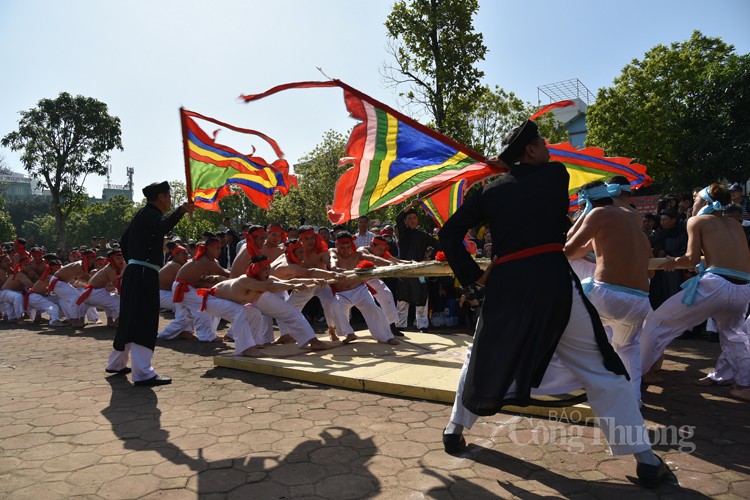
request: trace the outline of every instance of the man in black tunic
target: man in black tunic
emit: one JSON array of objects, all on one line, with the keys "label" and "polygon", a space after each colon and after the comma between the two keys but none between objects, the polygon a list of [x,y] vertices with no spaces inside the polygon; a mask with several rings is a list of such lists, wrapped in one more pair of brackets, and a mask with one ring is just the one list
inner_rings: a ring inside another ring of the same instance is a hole
[{"label": "man in black tunic", "polygon": [[163,264],[163,238],[179,221],[185,213],[192,213],[195,207],[194,203],[185,203],[167,216],[162,215],[171,207],[170,185],[165,181],[148,185],[142,190],[148,204],[136,213],[120,241],[121,249],[127,265],[122,276],[120,298],[120,319],[112,349],[106,368],[107,373],[128,374],[131,370],[127,366],[128,358],[132,357],[132,374],[134,385],[154,386],[172,383],[170,378],[157,375],[151,364],[157,336],[159,317],[159,271]]},{"label": "man in black tunic", "polygon": [[[398,214],[396,220],[398,235],[399,258],[403,260],[410,260],[419,262],[431,259],[432,255],[426,256],[431,246],[433,255],[437,242],[434,238],[418,226],[418,218],[415,207],[420,201],[415,200]],[[396,326],[399,330],[408,327],[409,304],[415,305],[415,323],[420,332],[426,332],[429,325],[428,306],[428,291],[426,282],[424,278],[404,278],[399,281],[397,294],[399,319]]]},{"label": "man in black tunic", "polygon": [[[445,450],[450,453],[461,451],[465,445],[461,430],[472,427],[478,415],[492,415],[508,404],[528,406],[533,394],[562,394],[583,388],[614,455],[634,453],[638,462],[637,472],[643,486],[652,487],[669,474],[669,470],[651,450],[646,429],[624,367],[609,343],[597,313],[582,293],[580,284],[562,252],[569,223],[567,218],[569,174],[561,163],[549,163],[549,151],[535,124],[528,120],[506,137],[498,165],[511,168],[508,173],[467,199],[440,231],[440,243],[454,272],[464,287],[475,283],[485,286],[486,295],[474,338],[460,376],[452,416],[443,436]],[[467,230],[489,223],[493,241],[493,263],[484,273],[462,244]]]}]

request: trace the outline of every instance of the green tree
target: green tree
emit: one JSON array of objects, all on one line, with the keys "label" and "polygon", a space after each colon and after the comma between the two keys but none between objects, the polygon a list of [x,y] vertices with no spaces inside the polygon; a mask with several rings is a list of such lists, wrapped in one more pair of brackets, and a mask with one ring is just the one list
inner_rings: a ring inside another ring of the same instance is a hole
[{"label": "green tree", "polygon": [[743,180],[750,176],[750,63],[748,55],[736,55],[734,47],[717,38],[706,37],[696,30],[689,40],[667,46],[657,45],[646,53],[642,60],[635,59],[625,66],[612,87],[600,89],[595,103],[589,107],[587,115],[588,127],[587,143],[604,148],[607,154],[631,157],[649,167],[649,173],[661,186],[683,191],[724,178]]},{"label": "green tree", "polygon": [[22,199],[6,200],[5,207],[10,215],[13,224],[19,236],[25,235],[22,229],[25,222],[36,217],[41,217],[50,214],[51,210],[51,200],[47,197],[35,196],[28,199]]},{"label": "green tree", "polygon": [[345,155],[346,137],[339,133],[330,130],[324,134],[321,142],[309,153],[305,155],[295,167],[295,173],[298,179],[299,188],[292,188],[286,196],[277,196],[272,203],[267,215],[269,222],[279,221],[293,226],[300,223],[304,220],[307,224],[318,225],[330,225],[327,215],[326,205],[332,203],[336,182],[347,167],[339,167],[338,162]]},{"label": "green tree", "polygon": [[[471,133],[471,147],[489,157],[498,154],[503,138],[515,127],[523,122],[537,110],[535,106],[517,97],[513,92],[508,92],[496,85],[493,90],[489,86],[485,86],[475,111],[468,116]],[[545,114],[535,120],[540,129],[540,134],[551,143],[558,143],[568,139],[568,132],[561,123],[554,119],[553,114]]]},{"label": "green tree", "polygon": [[37,244],[45,246],[49,250],[61,248],[65,245],[58,245],[58,241],[56,235],[56,219],[51,215],[34,216],[24,222],[21,229],[21,233],[28,239],[34,238]]},{"label": "green tree", "polygon": [[56,223],[57,241],[61,246],[65,244],[66,232],[66,222],[73,212],[82,208],[86,199],[83,183],[88,175],[106,175],[111,150],[116,148],[122,150],[120,123],[119,118],[109,115],[107,105],[95,99],[82,96],[74,97],[64,91],[55,99],[41,99],[35,108],[20,112],[19,129],[10,133],[2,139],[2,145],[14,151],[22,151],[21,162],[32,178],[39,179],[52,195],[52,210]]},{"label": "green tree", "polygon": [[76,212],[70,216],[67,233],[68,239],[77,245],[88,244],[92,236],[103,237],[108,240],[114,239],[119,240],[130,222],[136,210],[133,202],[124,196],[118,194],[105,202],[88,204],[83,210]]},{"label": "green tree", "polygon": [[[15,239],[17,232],[15,227],[12,222],[11,217],[7,209],[5,201],[1,196],[0,199],[0,241],[9,241]],[[0,166],[2,163],[2,157],[0,157]]]},{"label": "green tree", "polygon": [[[183,217],[174,228],[172,233],[180,236],[183,241],[190,239],[199,240],[204,232],[216,232],[219,228],[224,215],[223,213],[200,209],[196,209],[193,213]],[[187,193],[184,181],[170,181],[172,205],[171,209],[178,207],[183,203],[187,201]]]},{"label": "green tree", "polygon": [[386,84],[396,87],[404,85],[408,88],[399,94],[411,105],[416,105],[429,113],[437,130],[467,145],[472,137],[465,117],[471,114],[483,92],[480,80],[485,74],[475,66],[477,62],[483,60],[487,50],[481,33],[474,32],[472,17],[478,13],[478,0],[397,0],[385,23],[389,38],[388,50],[395,60],[395,65],[384,65],[381,73]]}]

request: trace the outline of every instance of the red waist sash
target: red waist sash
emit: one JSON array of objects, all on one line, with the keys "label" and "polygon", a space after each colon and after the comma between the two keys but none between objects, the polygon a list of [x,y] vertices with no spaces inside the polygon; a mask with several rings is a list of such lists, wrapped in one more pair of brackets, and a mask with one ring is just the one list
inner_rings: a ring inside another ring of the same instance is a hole
[{"label": "red waist sash", "polygon": [[93,285],[89,284],[85,284],[84,290],[76,301],[77,306],[78,305],[82,305],[85,300],[90,296],[94,289]]},{"label": "red waist sash", "polygon": [[184,295],[190,288],[188,283],[182,279],[176,278],[175,280],[178,284],[174,291],[173,298],[173,303],[179,303],[183,301]]},{"label": "red waist sash", "polygon": [[202,303],[200,311],[205,311],[206,307],[207,300],[209,295],[215,295],[216,291],[216,287],[209,289],[204,288],[200,288],[196,290],[197,295],[202,297]]},{"label": "red waist sash", "polygon": [[563,244],[559,243],[548,243],[524,249],[504,255],[493,262],[493,265],[498,265],[504,263],[529,257],[545,253],[559,252],[563,252]]}]

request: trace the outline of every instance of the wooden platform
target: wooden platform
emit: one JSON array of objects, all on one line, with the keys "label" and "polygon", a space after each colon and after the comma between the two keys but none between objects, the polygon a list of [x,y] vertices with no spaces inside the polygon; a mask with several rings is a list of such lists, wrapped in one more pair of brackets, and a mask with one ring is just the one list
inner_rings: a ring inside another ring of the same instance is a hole
[{"label": "wooden platform", "polygon": [[[214,364],[218,366],[357,390],[453,404],[457,382],[464,359],[466,345],[472,340],[468,335],[456,334],[428,334],[405,332],[405,336],[398,339],[402,344],[394,346],[376,343],[367,330],[357,331],[359,340],[347,345],[336,342],[328,342],[333,348],[326,351],[313,352],[300,349],[295,345],[278,345],[265,348],[268,358],[254,358],[230,355],[214,356]],[[587,404],[580,404],[572,407],[552,408],[538,406],[520,407],[506,407],[506,412],[572,421],[591,419],[593,415]]]}]

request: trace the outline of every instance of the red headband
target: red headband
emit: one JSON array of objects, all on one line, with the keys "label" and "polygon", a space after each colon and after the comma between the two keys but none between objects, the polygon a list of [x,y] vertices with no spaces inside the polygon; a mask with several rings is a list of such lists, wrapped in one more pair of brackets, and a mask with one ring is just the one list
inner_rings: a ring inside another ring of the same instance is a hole
[{"label": "red headband", "polygon": [[187,251],[187,249],[185,247],[181,246],[178,245],[173,248],[171,252],[172,257],[174,257],[178,254],[183,251]]},{"label": "red headband", "polygon": [[254,238],[261,235],[265,236],[266,233],[264,228],[259,228],[250,233],[247,233],[246,240],[246,244],[248,255],[251,258],[261,254],[261,250],[256,244]]},{"label": "red headband", "polygon": [[261,270],[266,269],[270,269],[270,264],[268,260],[264,258],[264,260],[257,262],[250,263],[246,272],[246,275],[249,277],[255,278],[260,274]]},{"label": "red headband", "polygon": [[301,263],[294,253],[296,249],[301,248],[302,246],[301,242],[297,241],[296,242],[288,243],[285,248],[286,258],[287,258],[287,262],[292,264],[301,265]]},{"label": "red headband", "polygon": [[280,225],[277,224],[273,224],[268,227],[268,232],[280,232],[282,235],[281,241],[284,243],[287,241],[287,234]]},{"label": "red headband", "polygon": [[201,243],[197,245],[196,250],[194,257],[194,261],[195,259],[196,261],[202,257],[206,253],[206,249],[207,249],[206,245]]},{"label": "red headband", "polygon": [[316,239],[315,248],[316,253],[320,253],[328,250],[328,244],[323,240],[322,236],[311,229],[310,229],[298,234],[298,238],[300,239],[307,236],[314,235]]},{"label": "red headband", "polygon": [[122,252],[116,252],[106,259],[107,263],[109,264],[113,264],[113,257],[120,256],[122,256]]},{"label": "red headband", "polygon": [[355,244],[353,239],[349,237],[341,237],[336,239],[337,243],[339,241],[349,241],[353,252],[357,250],[356,244]]},{"label": "red headband", "polygon": [[383,255],[384,258],[388,259],[392,258],[392,256],[389,250],[389,244],[385,241],[377,239],[373,239],[370,243],[379,246],[385,247],[385,251]]},{"label": "red headband", "polygon": [[46,266],[40,278],[41,281],[45,281],[49,276],[51,274],[55,272],[61,268],[61,265],[57,264],[53,265],[50,265]]}]

